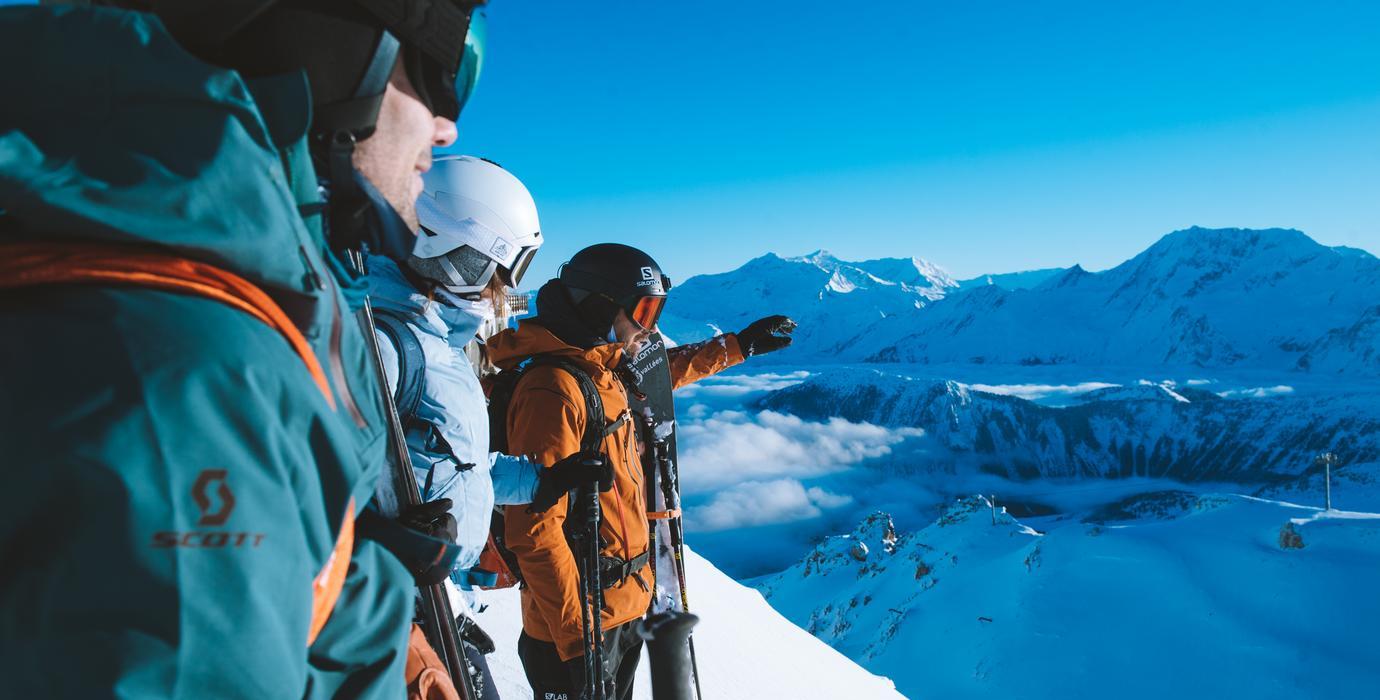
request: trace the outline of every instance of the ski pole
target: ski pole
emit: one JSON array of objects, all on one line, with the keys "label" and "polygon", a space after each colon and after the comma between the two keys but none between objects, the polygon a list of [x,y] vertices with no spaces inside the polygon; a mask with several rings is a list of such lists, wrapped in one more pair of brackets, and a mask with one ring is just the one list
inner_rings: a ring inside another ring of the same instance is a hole
[{"label": "ski pole", "polygon": [[606,695],[603,676],[602,581],[600,562],[599,523],[602,515],[597,481],[571,492],[571,501],[577,509],[576,530],[577,567],[581,581],[582,631],[585,641],[585,687],[583,697],[587,700],[605,700]]},{"label": "ski pole", "polygon": [[[423,628],[429,644],[442,660],[462,700],[476,700],[463,647],[455,626],[455,619],[448,596],[442,582],[427,586],[420,586],[420,611]],[[395,400],[387,389],[388,385],[370,299],[366,295],[360,314],[380,385],[388,428],[393,465],[393,487],[400,504],[420,505],[421,495],[411,464],[411,459]],[[357,251],[351,251],[348,256],[351,266],[361,275],[365,273],[362,255]]]}]

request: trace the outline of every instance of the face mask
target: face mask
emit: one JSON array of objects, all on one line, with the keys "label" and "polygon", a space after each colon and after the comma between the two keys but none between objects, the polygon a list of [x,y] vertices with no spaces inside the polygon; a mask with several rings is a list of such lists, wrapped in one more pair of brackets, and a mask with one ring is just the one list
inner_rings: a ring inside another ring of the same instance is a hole
[{"label": "face mask", "polygon": [[482,324],[495,318],[493,304],[486,300],[471,300],[460,297],[441,288],[436,288],[435,297],[439,304],[438,311],[442,318],[458,332],[462,331],[472,334]]}]

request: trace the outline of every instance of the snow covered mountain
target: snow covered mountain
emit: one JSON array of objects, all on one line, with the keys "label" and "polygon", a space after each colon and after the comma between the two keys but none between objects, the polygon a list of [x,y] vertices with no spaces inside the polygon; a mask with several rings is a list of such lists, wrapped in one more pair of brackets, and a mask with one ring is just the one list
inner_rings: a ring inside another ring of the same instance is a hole
[{"label": "snow covered mountain", "polygon": [[913,326],[874,327],[878,348],[867,357],[877,361],[1041,364],[1243,366],[1375,373],[1377,365],[1375,324],[1380,288],[1380,260],[1356,250],[1327,248],[1294,230],[1191,229],[1170,234],[1136,257],[1106,272],[1090,273],[1076,266],[1030,290],[1007,291],[997,287],[978,288],[912,317]]},{"label": "snow covered mountain", "polygon": [[888,675],[910,697],[956,698],[965,697],[1069,698],[1108,695],[1123,698],[1208,697],[1256,698],[1349,697],[1380,684],[1379,599],[1371,593],[1380,581],[1380,514],[1323,510],[1238,495],[1171,492],[1145,494],[1102,513],[1021,522],[977,497],[957,502],[937,520],[916,532],[899,532],[885,513],[870,516],[849,535],[828,538],[792,569],[757,581],[774,608],[876,673]]},{"label": "snow covered mountain", "polygon": [[892,258],[858,262],[843,262],[823,250],[802,257],[784,258],[769,254],[752,260],[733,272],[693,277],[672,290],[666,313],[659,325],[669,336],[679,341],[708,337],[719,331],[735,331],[764,316],[777,313],[788,314],[799,322],[798,341],[803,347],[817,347],[836,343],[840,333],[872,320],[889,318],[920,308],[957,288],[957,283],[939,267],[918,258]]},{"label": "snow covered mountain", "polygon": [[1262,398],[1225,398],[1197,388],[1153,384],[1106,388],[1081,395],[1072,406],[1050,407],[1012,396],[981,392],[959,382],[916,378],[901,373],[859,368],[833,368],[805,382],[769,393],[754,402],[754,407],[821,421],[836,417],[859,423],[924,429],[929,440],[941,447],[910,468],[936,470],[966,469],[1023,479],[1046,477],[1166,477],[1189,481],[1266,482],[1294,476],[1314,468],[1314,456],[1325,449],[1344,454],[1347,462],[1380,461],[1380,399],[1365,393],[1297,397],[1288,395]]},{"label": "snow covered mountain", "polygon": [[[687,550],[687,575],[695,611],[702,619],[695,631],[696,649],[704,697],[716,700],[762,700],[770,698],[826,698],[868,700],[903,700],[889,680],[873,675],[790,622],[770,607],[758,592],[735,582],[692,551]],[[479,623],[497,641],[498,650],[488,658],[502,697],[519,700],[532,697],[515,646],[522,626],[518,588],[486,592],[483,599],[489,607],[479,615]],[[633,691],[635,700],[652,700],[645,656]]]},{"label": "snow covered mountain", "polygon": [[984,277],[958,284],[935,266],[913,258],[847,263],[822,253],[798,258],[763,256],[729,273],[693,277],[673,293],[665,327],[673,338],[688,340],[709,335],[711,327],[730,331],[768,313],[787,313],[801,321],[796,347],[772,357],[772,362],[817,360],[924,363],[1051,364],[1232,367],[1373,374],[1380,370],[1380,259],[1358,249],[1322,246],[1297,230],[1189,229],[1168,234],[1142,253],[1109,271],[1089,272],[1080,267]]}]

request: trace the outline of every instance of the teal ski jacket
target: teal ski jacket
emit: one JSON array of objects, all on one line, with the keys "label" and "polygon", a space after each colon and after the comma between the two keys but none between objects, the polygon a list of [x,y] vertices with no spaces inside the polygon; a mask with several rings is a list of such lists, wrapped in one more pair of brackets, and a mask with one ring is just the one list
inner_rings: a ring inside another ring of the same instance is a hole
[{"label": "teal ski jacket", "polygon": [[330,397],[282,334],[248,313],[204,296],[119,284],[53,284],[0,288],[0,611],[0,697],[143,698],[404,697],[403,669],[414,587],[403,567],[376,544],[356,538],[339,599],[318,634],[312,635],[317,586],[353,517],[369,501],[385,465],[385,427],[377,383],[348,300],[362,288],[329,254],[312,206],[319,194],[305,146],[310,102],[304,76],[292,75],[248,83],[236,73],[207,65],[185,52],[152,16],[108,8],[0,7],[0,96],[0,243],[108,245],[171,254],[219,267],[250,281],[281,307],[321,363]]}]

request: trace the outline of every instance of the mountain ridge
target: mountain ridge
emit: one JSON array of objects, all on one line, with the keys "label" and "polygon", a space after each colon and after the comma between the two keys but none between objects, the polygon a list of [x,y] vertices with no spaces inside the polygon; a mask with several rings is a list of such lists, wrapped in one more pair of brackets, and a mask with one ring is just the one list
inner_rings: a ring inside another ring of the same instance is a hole
[{"label": "mountain ridge", "polygon": [[843,361],[889,363],[1057,364],[1219,367],[1239,367],[1312,372],[1376,374],[1380,366],[1380,259],[1359,249],[1323,246],[1296,229],[1210,229],[1194,227],[1168,233],[1143,251],[1113,268],[1092,273],[1080,266],[984,276],[980,284],[956,281],[940,267],[920,258],[886,258],[857,262],[842,261],[823,250],[792,258],[765,254],[730,272],[694,277],[673,292],[665,328],[672,337],[684,342],[739,328],[761,316],[783,312],[801,322],[794,348],[770,357],[769,362]]}]

